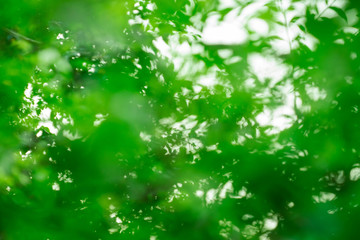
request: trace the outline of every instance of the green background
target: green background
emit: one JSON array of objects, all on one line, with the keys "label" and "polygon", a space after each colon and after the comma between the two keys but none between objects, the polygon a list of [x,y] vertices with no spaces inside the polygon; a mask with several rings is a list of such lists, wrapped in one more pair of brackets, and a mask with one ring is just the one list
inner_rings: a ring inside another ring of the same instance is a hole
[{"label": "green background", "polygon": [[[360,210],[360,164],[359,160],[360,106],[359,55],[360,43],[358,15],[360,4],[356,1],[234,1],[235,6],[225,7],[218,1],[193,0],[121,1],[73,0],[53,1],[31,0],[4,0],[0,12],[0,238],[9,240],[28,239],[253,239],[309,240],[318,239],[357,239]],[[242,24],[249,37],[240,44],[210,44],[203,41],[201,35],[209,18],[216,15],[219,23],[232,14],[239,16],[255,2],[261,6]],[[263,80],[252,67],[249,59],[256,54],[275,61],[286,69],[278,81],[267,77]],[[288,103],[289,95],[294,101],[290,104],[293,114],[284,117],[292,124],[278,130],[273,123],[261,124],[258,116],[265,111],[272,113]],[[177,56],[182,64],[176,66],[174,57],[165,57],[163,50],[156,46],[160,38],[168,44],[173,55],[179,53],[178,45],[187,44],[195,51]],[[245,26],[252,17],[267,22],[268,32],[260,35]],[[213,85],[202,85],[198,79],[210,73],[216,74]],[[289,48],[281,53],[274,47],[276,42],[284,43]],[[283,39],[278,31],[286,31],[289,38]],[[310,37],[313,47],[307,41]]]}]

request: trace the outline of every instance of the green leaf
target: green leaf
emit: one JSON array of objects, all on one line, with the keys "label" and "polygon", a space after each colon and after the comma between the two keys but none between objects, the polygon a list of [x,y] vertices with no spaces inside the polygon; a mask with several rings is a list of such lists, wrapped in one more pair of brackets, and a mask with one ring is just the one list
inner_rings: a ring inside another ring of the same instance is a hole
[{"label": "green leaf", "polygon": [[300,19],[302,18],[298,16],[296,16],[292,18],[289,22],[290,23],[295,23]]},{"label": "green leaf", "polygon": [[298,25],[299,29],[303,31],[304,32],[306,32],[306,29],[304,25],[299,25],[299,27]]},{"label": "green leaf", "polygon": [[285,40],[279,36],[275,35],[271,36],[270,36],[265,39],[272,41],[270,40]]},{"label": "green leaf", "polygon": [[343,9],[336,7],[332,6],[328,8],[332,9],[334,11],[342,18],[347,22],[348,22],[348,20],[346,14]]}]

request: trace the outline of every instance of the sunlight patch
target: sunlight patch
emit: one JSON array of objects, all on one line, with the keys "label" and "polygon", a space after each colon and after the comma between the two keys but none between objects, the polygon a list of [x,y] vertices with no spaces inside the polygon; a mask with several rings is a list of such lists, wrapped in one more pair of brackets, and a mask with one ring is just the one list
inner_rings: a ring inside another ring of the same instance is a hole
[{"label": "sunlight patch", "polygon": [[246,31],[242,26],[241,23],[236,20],[235,17],[230,18],[230,17],[226,18],[221,22],[218,21],[220,15],[213,15],[208,18],[203,31],[202,39],[204,43],[209,44],[225,44],[229,45],[234,44],[241,44],[246,42],[248,37],[248,33]]}]

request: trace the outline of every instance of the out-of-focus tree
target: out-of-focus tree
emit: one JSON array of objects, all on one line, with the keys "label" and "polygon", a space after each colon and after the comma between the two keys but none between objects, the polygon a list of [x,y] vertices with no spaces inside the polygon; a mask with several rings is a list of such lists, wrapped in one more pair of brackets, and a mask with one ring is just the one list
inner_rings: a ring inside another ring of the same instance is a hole
[{"label": "out-of-focus tree", "polygon": [[201,0],[66,0],[60,1],[21,0],[7,2],[0,11],[0,239],[223,239],[354,239],[357,235],[357,220],[360,213],[360,155],[360,109],[359,55],[360,43],[358,13],[360,8],[358,1],[296,0],[233,1]]}]

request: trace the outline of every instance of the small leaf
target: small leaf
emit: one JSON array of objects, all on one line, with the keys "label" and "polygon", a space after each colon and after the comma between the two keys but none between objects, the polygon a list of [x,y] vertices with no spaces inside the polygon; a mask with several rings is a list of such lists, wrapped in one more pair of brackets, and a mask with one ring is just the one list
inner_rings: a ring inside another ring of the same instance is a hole
[{"label": "small leaf", "polygon": [[299,27],[298,25],[299,29],[303,31],[304,32],[306,32],[306,29],[304,25],[299,25]]},{"label": "small leaf", "polygon": [[280,21],[275,21],[275,23],[279,24],[281,26],[285,26],[286,24]]},{"label": "small leaf", "polygon": [[293,17],[290,21],[290,23],[294,23],[300,19],[300,17],[297,16]]},{"label": "small leaf", "polygon": [[229,13],[231,11],[235,9],[233,8],[226,8],[224,9],[219,11],[219,12],[221,15],[225,15]]},{"label": "small leaf", "polygon": [[295,7],[293,5],[291,5],[285,10],[290,11],[296,10],[295,9]]},{"label": "small leaf", "polygon": [[319,10],[318,6],[316,5],[315,4],[315,8],[314,8],[317,15],[318,15],[320,11]]},{"label": "small leaf", "polygon": [[342,9],[337,7],[331,6],[332,7],[328,7],[333,10],[341,17],[347,22],[348,20],[346,14]]},{"label": "small leaf", "polygon": [[274,35],[272,36],[270,36],[265,39],[267,40],[271,40],[269,41],[274,40],[283,40],[280,36]]},{"label": "small leaf", "polygon": [[219,20],[222,21],[227,14],[231,12],[230,11],[234,10],[234,8],[226,8],[224,9],[219,11],[219,12],[221,16]]}]

